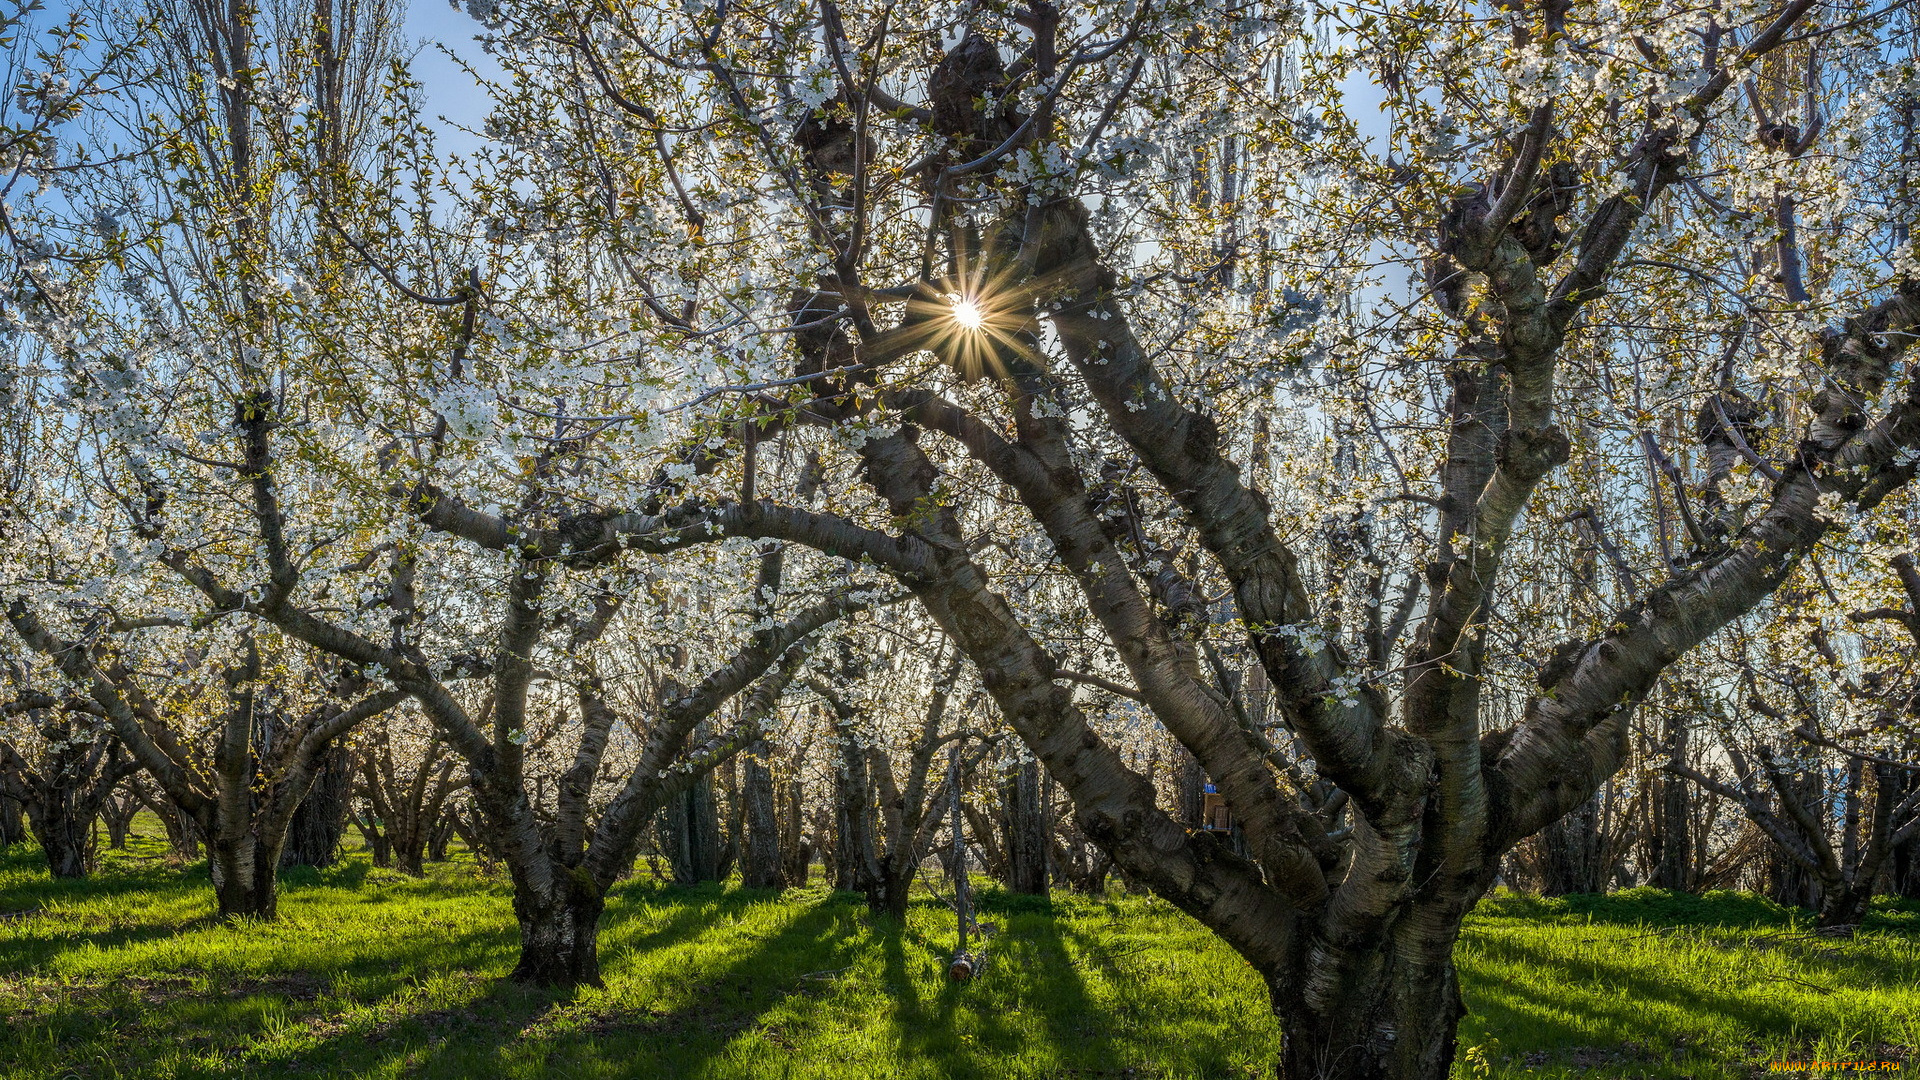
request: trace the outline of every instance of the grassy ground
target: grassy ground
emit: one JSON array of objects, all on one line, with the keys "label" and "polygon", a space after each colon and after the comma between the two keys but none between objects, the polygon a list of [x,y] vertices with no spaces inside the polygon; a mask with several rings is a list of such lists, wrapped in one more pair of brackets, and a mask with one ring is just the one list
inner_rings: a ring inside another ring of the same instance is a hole
[{"label": "grassy ground", "polygon": [[[607,988],[557,996],[503,984],[516,950],[507,892],[463,863],[440,866],[424,881],[370,868],[359,854],[332,871],[289,874],[277,924],[216,926],[203,876],[165,866],[152,839],[142,839],[90,883],[51,882],[30,846],[0,852],[0,1076],[12,1080],[119,1077],[778,1078],[1234,1077],[1268,1075],[1279,1041],[1256,979],[1228,950],[1171,907],[1146,897],[1060,898],[1048,905],[985,893],[983,906],[1000,926],[984,977],[966,988],[944,981],[953,916],[931,895],[915,905],[904,927],[870,919],[855,898],[811,888],[776,896],[737,889],[623,885],[609,904],[601,942]],[[1881,907],[1869,929],[1850,941],[1812,937],[1792,914],[1749,896],[1722,893],[1705,899],[1641,892],[1549,902],[1505,895],[1481,906],[1458,949],[1471,1014],[1463,1026],[1460,1076],[1745,1077],[1765,1074],[1768,1060],[1907,1059],[1920,1041],[1920,908]]]}]

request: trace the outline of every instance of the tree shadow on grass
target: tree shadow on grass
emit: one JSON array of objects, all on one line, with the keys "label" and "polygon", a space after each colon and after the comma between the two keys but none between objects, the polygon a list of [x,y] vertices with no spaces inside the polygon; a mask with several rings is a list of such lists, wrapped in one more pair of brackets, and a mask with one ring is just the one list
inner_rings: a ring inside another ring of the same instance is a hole
[{"label": "tree shadow on grass", "polygon": [[[1496,1032],[1539,1032],[1552,1045],[1567,1047],[1593,1041],[1593,1027],[1632,1033],[1649,1044],[1664,1043],[1674,1035],[1687,1036],[1692,1032],[1673,1029],[1666,1017],[1647,1008],[1648,1003],[1672,1004],[1688,1012],[1730,1021],[1736,1029],[1760,1037],[1804,1036],[1807,1016],[1785,999],[1768,1001],[1715,990],[1693,971],[1677,971],[1671,978],[1650,973],[1648,969],[1596,957],[1569,958],[1531,943],[1491,937],[1475,944],[1489,959],[1525,966],[1539,972],[1561,971],[1563,977],[1552,981],[1569,992],[1557,1000],[1536,1000],[1488,975],[1465,970],[1461,979],[1479,1027]],[[1852,967],[1858,985],[1885,985],[1875,972],[1883,962],[1869,956],[1834,963]],[[1585,1029],[1576,1025],[1574,1017],[1585,1022]]]},{"label": "tree shadow on grass", "polygon": [[[403,993],[319,1038],[276,1055],[255,1054],[243,1067],[213,1075],[236,1078],[254,1075],[264,1062],[324,1062],[335,1076],[383,1072],[425,1077],[539,1075],[677,1077],[695,1075],[782,1001],[807,992],[808,964],[849,962],[859,943],[851,907],[829,902],[798,908],[770,933],[743,933],[736,921],[746,908],[772,900],[772,893],[641,889],[628,894],[636,903],[611,903],[601,925],[601,953],[608,989],[546,990],[515,985],[494,974],[469,978],[470,991],[450,987],[451,1002],[412,1008]],[[656,954],[674,949],[677,975],[669,987],[636,987],[626,971],[629,959]],[[627,925],[671,906],[664,920],[632,934]],[[500,972],[515,947],[508,941]],[[662,990],[657,1003],[645,994]]]},{"label": "tree shadow on grass", "polygon": [[[984,963],[975,979],[962,985],[944,977],[956,938],[942,933],[930,937],[889,919],[876,925],[887,984],[894,991],[894,1029],[903,1059],[939,1062],[939,1075],[961,1080],[998,1080],[1007,1076],[1099,1075],[1118,1068],[1120,1054],[1103,1013],[1091,998],[1051,904],[1020,897],[1016,903],[981,905],[1000,917],[1001,931],[983,944],[970,943],[970,948],[984,952]],[[933,907],[946,916],[945,904],[928,899],[916,907]],[[926,994],[923,979],[938,988]]]}]

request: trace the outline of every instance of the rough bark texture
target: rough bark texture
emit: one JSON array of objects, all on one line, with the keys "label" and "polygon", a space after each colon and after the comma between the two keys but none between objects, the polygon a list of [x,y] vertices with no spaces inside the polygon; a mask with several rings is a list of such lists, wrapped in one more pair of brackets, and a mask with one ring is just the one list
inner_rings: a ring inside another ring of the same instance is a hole
[{"label": "rough bark texture", "polygon": [[682,793],[671,799],[662,811],[662,836],[675,884],[688,885],[719,880],[721,845],[718,814],[713,783],[710,777],[702,777]]},{"label": "rough bark texture", "polygon": [[763,737],[747,749],[743,772],[741,797],[743,801],[745,840],[741,861],[742,883],[747,888],[782,889],[786,884],[781,832],[775,811],[775,782],[769,763],[770,743]]},{"label": "rough bark texture", "polygon": [[223,920],[246,918],[270,921],[277,917],[279,845],[271,841],[264,842],[250,830],[225,828],[217,818],[207,824],[209,869],[215,893],[217,916]]},{"label": "rough bark texture", "polygon": [[1604,864],[1605,840],[1600,821],[1600,798],[1597,794],[1569,814],[1548,826],[1540,835],[1543,852],[1543,895],[1560,896],[1578,893],[1596,893],[1605,891],[1609,875]]},{"label": "rough bark texture", "polygon": [[280,858],[281,867],[303,866],[326,867],[335,862],[346,825],[354,761],[351,751],[344,747],[335,747],[321,758],[312,787],[298,805],[289,824],[287,836]]},{"label": "rough bark texture", "polygon": [[597,925],[604,908],[604,898],[598,887],[579,870],[562,875],[546,890],[516,888],[513,906],[520,930],[521,948],[519,960],[510,976],[514,981],[539,986],[602,986],[597,957]]},{"label": "rough bark texture", "polygon": [[1004,847],[1007,869],[1006,885],[1011,892],[1039,896],[1048,896],[1050,876],[1048,871],[1049,837],[1048,823],[1042,800],[1043,777],[1037,760],[1023,756],[1005,776],[1001,788],[1004,823]]},{"label": "rough bark texture", "polygon": [[95,870],[97,853],[92,813],[83,811],[73,791],[62,788],[28,805],[27,815],[31,832],[42,849],[51,875],[56,878],[85,878]]}]

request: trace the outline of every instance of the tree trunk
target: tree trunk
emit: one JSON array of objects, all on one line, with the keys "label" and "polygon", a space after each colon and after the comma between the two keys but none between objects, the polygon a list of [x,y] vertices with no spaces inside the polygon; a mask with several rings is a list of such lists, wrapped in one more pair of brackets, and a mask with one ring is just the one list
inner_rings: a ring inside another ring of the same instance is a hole
[{"label": "tree trunk", "polygon": [[1175,788],[1172,801],[1175,819],[1193,828],[1204,826],[1204,790],[1207,778],[1198,761],[1185,746],[1176,746],[1174,752],[1173,780]]},{"label": "tree trunk", "polygon": [[[1652,864],[1650,882],[1654,887],[1675,891],[1689,891],[1693,885],[1692,855],[1694,851],[1692,832],[1693,820],[1690,785],[1677,776],[1660,771],[1652,776],[1655,820],[1647,842]],[[1673,760],[1685,765],[1688,737],[1687,719],[1676,710],[1670,710],[1667,719],[1667,743]]]},{"label": "tree trunk", "polygon": [[442,814],[429,833],[426,857],[428,861],[443,862],[447,860],[447,849],[454,832],[452,815]]},{"label": "tree trunk", "polygon": [[778,801],[776,806],[780,836],[780,850],[783,884],[787,887],[803,887],[809,882],[814,848],[806,837],[804,830],[805,821],[804,788],[797,777],[778,785]]},{"label": "tree trunk", "polygon": [[781,833],[775,811],[775,790],[772,772],[768,766],[769,742],[762,738],[749,747],[744,767],[741,797],[743,802],[745,838],[741,862],[742,882],[745,887],[779,889],[786,885],[782,857]]},{"label": "tree trunk", "polygon": [[[1820,882],[1813,870],[1792,853],[1774,843],[1769,845],[1767,895],[1775,902],[1784,906],[1820,910],[1823,906]],[[1824,785],[1818,771],[1813,771],[1788,777],[1786,781],[1789,790],[1802,806],[1817,806],[1821,801]]]},{"label": "tree trunk", "polygon": [[868,901],[870,910],[884,914],[896,921],[904,923],[907,913],[915,869],[906,859],[890,860],[883,865],[869,892]]},{"label": "tree trunk", "polygon": [[22,804],[16,799],[6,795],[0,795],[0,848],[24,842],[28,837]]},{"label": "tree trunk", "polygon": [[1767,896],[1781,906],[1817,909],[1821,907],[1821,891],[1814,873],[1798,859],[1776,848],[1769,853],[1767,864]]},{"label": "tree trunk", "polygon": [[1603,838],[1600,826],[1599,798],[1597,794],[1542,831],[1540,837],[1543,853],[1543,893],[1548,896],[1602,892],[1606,885],[1603,863]]},{"label": "tree trunk", "polygon": [[370,810],[364,814],[355,814],[351,819],[361,833],[369,851],[373,867],[391,868],[393,864],[393,850],[391,838]]},{"label": "tree trunk", "polygon": [[280,860],[281,867],[300,866],[327,867],[335,862],[345,827],[354,761],[351,752],[345,747],[337,746],[325,752],[316,770],[313,785],[292,816]]},{"label": "tree trunk", "polygon": [[453,830],[467,845],[476,858],[483,866],[499,861],[499,856],[491,841],[480,826],[480,818],[478,814],[466,815],[456,812],[449,814],[449,821]]},{"label": "tree trunk", "polygon": [[1023,755],[1018,764],[1007,775],[1002,784],[1002,800],[1005,816],[1005,848],[1008,868],[1007,885],[1012,892],[1046,897],[1049,893],[1048,853],[1049,845],[1042,796],[1043,784],[1038,760]]},{"label": "tree trunk", "polygon": [[1869,908],[1873,892],[1872,888],[1842,883],[1822,889],[1815,924],[1821,927],[1855,926],[1862,922]]},{"label": "tree trunk", "polygon": [[95,868],[96,844],[91,817],[80,810],[76,792],[66,789],[55,789],[37,802],[27,804],[27,814],[32,833],[43,849],[50,873],[56,878],[78,879],[87,877]]},{"label": "tree trunk", "polygon": [[675,884],[686,885],[718,880],[719,851],[718,818],[711,777],[707,776],[697,781],[684,792],[672,796],[662,810],[660,833]]},{"label": "tree trunk", "polygon": [[870,906],[877,910],[884,910],[882,875],[876,848],[872,786],[865,753],[860,750],[850,732],[842,736],[836,779],[836,833],[834,847],[834,887],[839,890],[859,892],[866,896]]},{"label": "tree trunk", "polygon": [[543,894],[528,888],[515,887],[514,908],[521,934],[521,954],[511,977],[514,981],[536,986],[565,987],[580,985],[603,986],[598,967],[597,952],[598,921],[605,906],[604,898],[580,870],[565,871],[557,887]]},{"label": "tree trunk", "polygon": [[1311,1009],[1300,999],[1307,982],[1305,970],[1268,976],[1270,992],[1284,1035],[1278,1080],[1445,1080],[1451,1071],[1458,1020],[1465,1014],[1455,970],[1449,959],[1433,971],[1414,972],[1389,949],[1368,958],[1369,974],[1349,973],[1331,1001]]},{"label": "tree trunk", "polygon": [[1893,895],[1910,900],[1920,900],[1920,839],[1913,839],[1896,846],[1890,855],[1890,888]]},{"label": "tree trunk", "polygon": [[100,818],[107,828],[109,849],[125,851],[132,821],[139,808],[138,802],[128,797],[110,797],[101,806]]},{"label": "tree trunk", "polygon": [[129,789],[138,800],[159,819],[167,835],[173,857],[180,862],[191,861],[199,856],[200,843],[196,824],[190,816],[182,812],[164,792],[151,789],[137,776],[129,780]]},{"label": "tree trunk", "polygon": [[277,871],[280,853],[273,845],[261,843],[250,830],[229,839],[220,839],[217,829],[203,828],[207,836],[215,838],[208,841],[209,867],[216,898],[217,915],[223,921],[244,917],[270,921],[277,917]]}]

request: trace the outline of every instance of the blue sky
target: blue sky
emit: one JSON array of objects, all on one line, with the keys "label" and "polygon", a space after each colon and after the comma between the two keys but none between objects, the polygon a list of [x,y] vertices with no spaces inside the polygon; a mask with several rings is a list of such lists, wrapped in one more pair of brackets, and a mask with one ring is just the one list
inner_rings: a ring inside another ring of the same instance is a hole
[{"label": "blue sky", "polygon": [[[458,10],[444,0],[415,0],[409,7],[404,29],[409,42],[420,47],[411,67],[422,85],[429,117],[445,117],[453,125],[478,130],[488,112],[488,95],[447,55],[449,51],[481,72],[498,70],[474,39],[482,26],[462,10]],[[472,148],[474,140],[447,125],[439,125],[442,150],[458,153]]]}]

